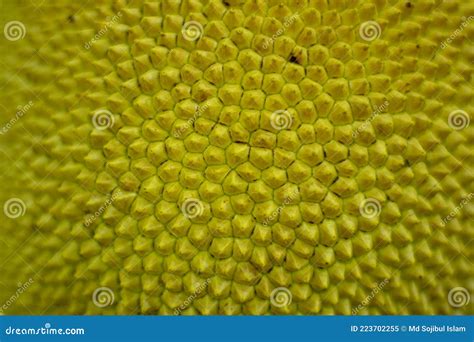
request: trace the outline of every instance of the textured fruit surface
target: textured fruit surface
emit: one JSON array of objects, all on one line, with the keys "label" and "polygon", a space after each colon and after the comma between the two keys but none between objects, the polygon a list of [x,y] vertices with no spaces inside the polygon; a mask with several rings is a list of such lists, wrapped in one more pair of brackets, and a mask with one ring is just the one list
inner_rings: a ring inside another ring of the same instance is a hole
[{"label": "textured fruit surface", "polygon": [[473,314],[474,269],[473,128],[469,121],[473,111],[474,5],[471,1],[411,0],[259,0],[67,1],[5,0],[0,3],[0,21],[4,28],[0,41],[0,151],[1,155],[0,310],[7,314],[253,314]]}]

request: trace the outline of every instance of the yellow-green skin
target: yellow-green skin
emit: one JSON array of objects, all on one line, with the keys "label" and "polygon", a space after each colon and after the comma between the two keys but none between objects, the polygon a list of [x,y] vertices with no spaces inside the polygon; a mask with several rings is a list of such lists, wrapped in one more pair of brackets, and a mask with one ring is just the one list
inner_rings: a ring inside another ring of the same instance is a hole
[{"label": "yellow-green skin", "polygon": [[[473,124],[453,129],[449,113],[460,110],[472,117],[473,112],[474,8],[473,1],[407,0],[291,0],[75,1],[5,0],[0,6],[0,25],[16,20],[24,24],[27,34],[14,42],[0,35],[0,123],[8,124],[20,107],[33,103],[0,137],[0,206],[15,197],[25,204],[23,215],[13,219],[0,211],[0,310],[7,314],[223,314],[227,315],[304,314],[474,314],[473,300],[457,308],[448,300],[450,289],[461,287],[474,294],[474,217]],[[361,24],[374,20],[380,27],[380,36],[368,42],[360,35]],[[105,130],[94,126],[94,114],[101,109],[113,114],[113,124]],[[198,21],[204,30],[197,40],[185,39],[184,23]],[[292,124],[279,130],[272,125],[272,112],[286,110]],[[102,307],[93,300],[95,290],[104,287],[111,291],[114,301]],[[369,219],[359,209],[366,198],[380,203],[381,211]],[[182,209],[186,199],[195,199],[203,206],[196,217],[187,217]],[[291,300],[285,305],[274,304],[273,290],[287,288]]]}]

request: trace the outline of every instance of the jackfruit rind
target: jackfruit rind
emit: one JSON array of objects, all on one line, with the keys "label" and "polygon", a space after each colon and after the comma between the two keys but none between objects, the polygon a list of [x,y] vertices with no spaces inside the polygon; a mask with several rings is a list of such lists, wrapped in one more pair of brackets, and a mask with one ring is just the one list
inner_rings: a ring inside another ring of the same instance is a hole
[{"label": "jackfruit rind", "polygon": [[8,314],[251,314],[474,314],[469,298],[474,289],[473,258],[473,130],[469,123],[472,113],[473,5],[464,1],[311,1],[217,1],[154,1],[100,0],[94,6],[66,0],[51,2],[17,0],[3,2],[0,14],[5,31],[0,43],[2,62],[0,102],[2,106],[1,151],[1,202],[4,209],[0,239],[0,309]]}]

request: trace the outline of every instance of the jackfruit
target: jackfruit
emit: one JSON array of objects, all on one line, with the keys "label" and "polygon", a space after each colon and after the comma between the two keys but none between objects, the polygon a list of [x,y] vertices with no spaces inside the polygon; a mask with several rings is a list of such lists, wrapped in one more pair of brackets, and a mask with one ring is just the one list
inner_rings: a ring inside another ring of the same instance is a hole
[{"label": "jackfruit", "polygon": [[7,314],[157,314],[161,315],[368,314],[474,314],[470,295],[474,289],[473,128],[469,125],[473,109],[473,2],[456,0],[99,0],[93,3],[76,1],[3,0],[0,13],[3,35],[0,40],[1,167],[0,310]]}]

